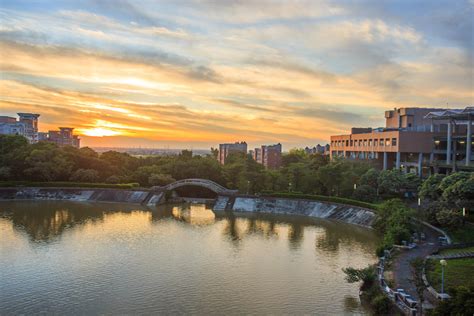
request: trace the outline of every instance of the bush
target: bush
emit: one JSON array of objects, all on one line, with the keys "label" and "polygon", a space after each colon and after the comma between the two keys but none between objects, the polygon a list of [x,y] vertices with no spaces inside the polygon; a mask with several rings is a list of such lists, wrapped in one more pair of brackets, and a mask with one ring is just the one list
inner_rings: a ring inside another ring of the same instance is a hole
[{"label": "bush", "polygon": [[360,201],[369,202],[374,202],[377,198],[377,196],[376,189],[371,186],[367,185],[362,185],[358,187],[357,187],[353,194],[353,198]]},{"label": "bush", "polygon": [[383,294],[379,294],[379,295],[372,299],[371,304],[372,308],[373,308],[376,315],[385,315],[389,314],[391,307],[391,303],[389,299]]},{"label": "bush", "polygon": [[104,181],[107,183],[112,184],[116,184],[120,183],[120,178],[118,176],[114,175],[113,175],[109,177]]}]

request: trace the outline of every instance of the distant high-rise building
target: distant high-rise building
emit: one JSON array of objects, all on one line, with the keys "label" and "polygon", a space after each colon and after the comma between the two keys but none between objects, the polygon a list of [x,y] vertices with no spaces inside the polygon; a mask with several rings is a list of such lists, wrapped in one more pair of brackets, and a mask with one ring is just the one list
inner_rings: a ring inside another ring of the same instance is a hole
[{"label": "distant high-rise building", "polygon": [[259,148],[255,148],[253,152],[254,152],[253,159],[257,162],[265,166],[265,168],[272,169],[278,169],[281,165],[281,159],[282,147],[280,143],[273,145],[264,145]]},{"label": "distant high-rise building", "polygon": [[222,164],[225,164],[225,161],[229,154],[236,153],[240,153],[247,154],[247,143],[245,142],[235,142],[237,143],[232,143],[220,144],[219,147],[218,161]]},{"label": "distant high-rise building", "polygon": [[15,118],[6,116],[0,116],[0,134],[15,135],[20,135],[25,137],[30,143],[34,143],[38,142],[38,118],[41,114],[25,113],[18,113],[19,118],[18,122]]}]

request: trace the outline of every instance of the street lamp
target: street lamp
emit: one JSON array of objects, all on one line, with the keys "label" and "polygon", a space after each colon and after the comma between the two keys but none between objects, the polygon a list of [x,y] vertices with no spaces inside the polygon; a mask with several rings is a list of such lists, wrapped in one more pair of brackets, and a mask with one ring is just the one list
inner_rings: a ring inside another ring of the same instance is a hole
[{"label": "street lamp", "polygon": [[442,278],[441,282],[442,280],[441,287],[441,294],[444,294],[444,269],[446,265],[447,267],[447,261],[443,259],[441,260],[440,261],[440,262],[442,270]]},{"label": "street lamp", "polygon": [[292,183],[290,181],[289,184],[289,192],[291,192]]},{"label": "street lamp", "polygon": [[249,195],[250,182],[248,179],[247,184],[247,195]]},{"label": "street lamp", "polygon": [[354,190],[358,189],[357,188],[357,184],[355,182],[354,184]]}]

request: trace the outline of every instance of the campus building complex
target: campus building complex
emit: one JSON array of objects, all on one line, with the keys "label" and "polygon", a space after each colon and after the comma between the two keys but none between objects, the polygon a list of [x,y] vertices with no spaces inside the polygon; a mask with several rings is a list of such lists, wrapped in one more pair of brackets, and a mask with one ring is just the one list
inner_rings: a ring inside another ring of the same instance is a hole
[{"label": "campus building complex", "polygon": [[59,127],[59,131],[55,130],[51,130],[46,133],[39,132],[39,141],[46,141],[54,143],[60,146],[70,146],[78,148],[80,147],[80,140],[78,136],[73,134],[74,128],[66,127]]},{"label": "campus building complex", "polygon": [[474,164],[471,153],[472,143],[472,120],[474,116],[474,107],[468,107],[464,109],[409,108],[396,109],[385,112],[386,126],[382,128],[352,128],[351,134],[331,136],[330,154],[332,159],[338,157],[350,159],[357,159],[370,160],[381,169],[400,168],[407,172],[415,172],[421,176],[430,174],[434,172],[448,172],[452,170],[473,170]]},{"label": "campus building complex", "polygon": [[25,113],[18,113],[19,119],[12,117],[4,116],[0,116],[0,134],[13,135],[20,135],[25,137],[30,143],[34,143],[38,142],[38,118],[41,114]]},{"label": "campus building complex", "polygon": [[232,143],[220,144],[219,147],[218,160],[221,164],[225,164],[225,161],[229,154],[236,153],[240,153],[247,154],[247,143],[245,142],[235,142],[237,143]]},{"label": "campus building complex", "polygon": [[274,145],[264,145],[259,148],[255,148],[252,154],[253,159],[264,166],[265,168],[272,169],[276,169],[280,167],[281,163],[282,145],[279,143]]},{"label": "campus building complex", "polygon": [[71,146],[79,148],[80,146],[80,140],[77,135],[73,135],[73,128],[65,127],[60,127],[58,131],[50,131],[46,133],[42,132],[38,132],[38,119],[41,114],[27,113],[18,113],[19,119],[7,116],[0,116],[0,134],[13,135],[19,135],[23,136],[31,143],[36,143],[39,141],[46,141],[55,143],[60,146]]}]

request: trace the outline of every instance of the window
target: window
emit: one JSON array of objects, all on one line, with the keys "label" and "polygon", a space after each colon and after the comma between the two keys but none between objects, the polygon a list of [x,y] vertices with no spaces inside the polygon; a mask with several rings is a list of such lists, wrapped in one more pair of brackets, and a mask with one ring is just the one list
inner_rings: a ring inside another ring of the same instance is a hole
[{"label": "window", "polygon": [[360,140],[362,139],[358,140],[358,144],[360,148],[362,145],[362,140]]},{"label": "window", "polygon": [[385,146],[390,146],[390,139],[388,138],[386,139],[385,140]]},{"label": "window", "polygon": [[363,141],[363,146],[366,147],[367,147],[367,141],[365,138]]},{"label": "window", "polygon": [[393,145],[391,146],[397,146],[397,139],[396,138],[392,138],[391,144]]},{"label": "window", "polygon": [[351,148],[353,145],[353,140],[351,138],[350,143]]},{"label": "window", "polygon": [[349,146],[349,140],[346,140],[346,147]]},{"label": "window", "polygon": [[368,146],[371,147],[372,145],[372,139],[369,139],[368,142]]},{"label": "window", "polygon": [[382,139],[380,139],[379,144],[382,148],[384,145],[384,140]]}]

